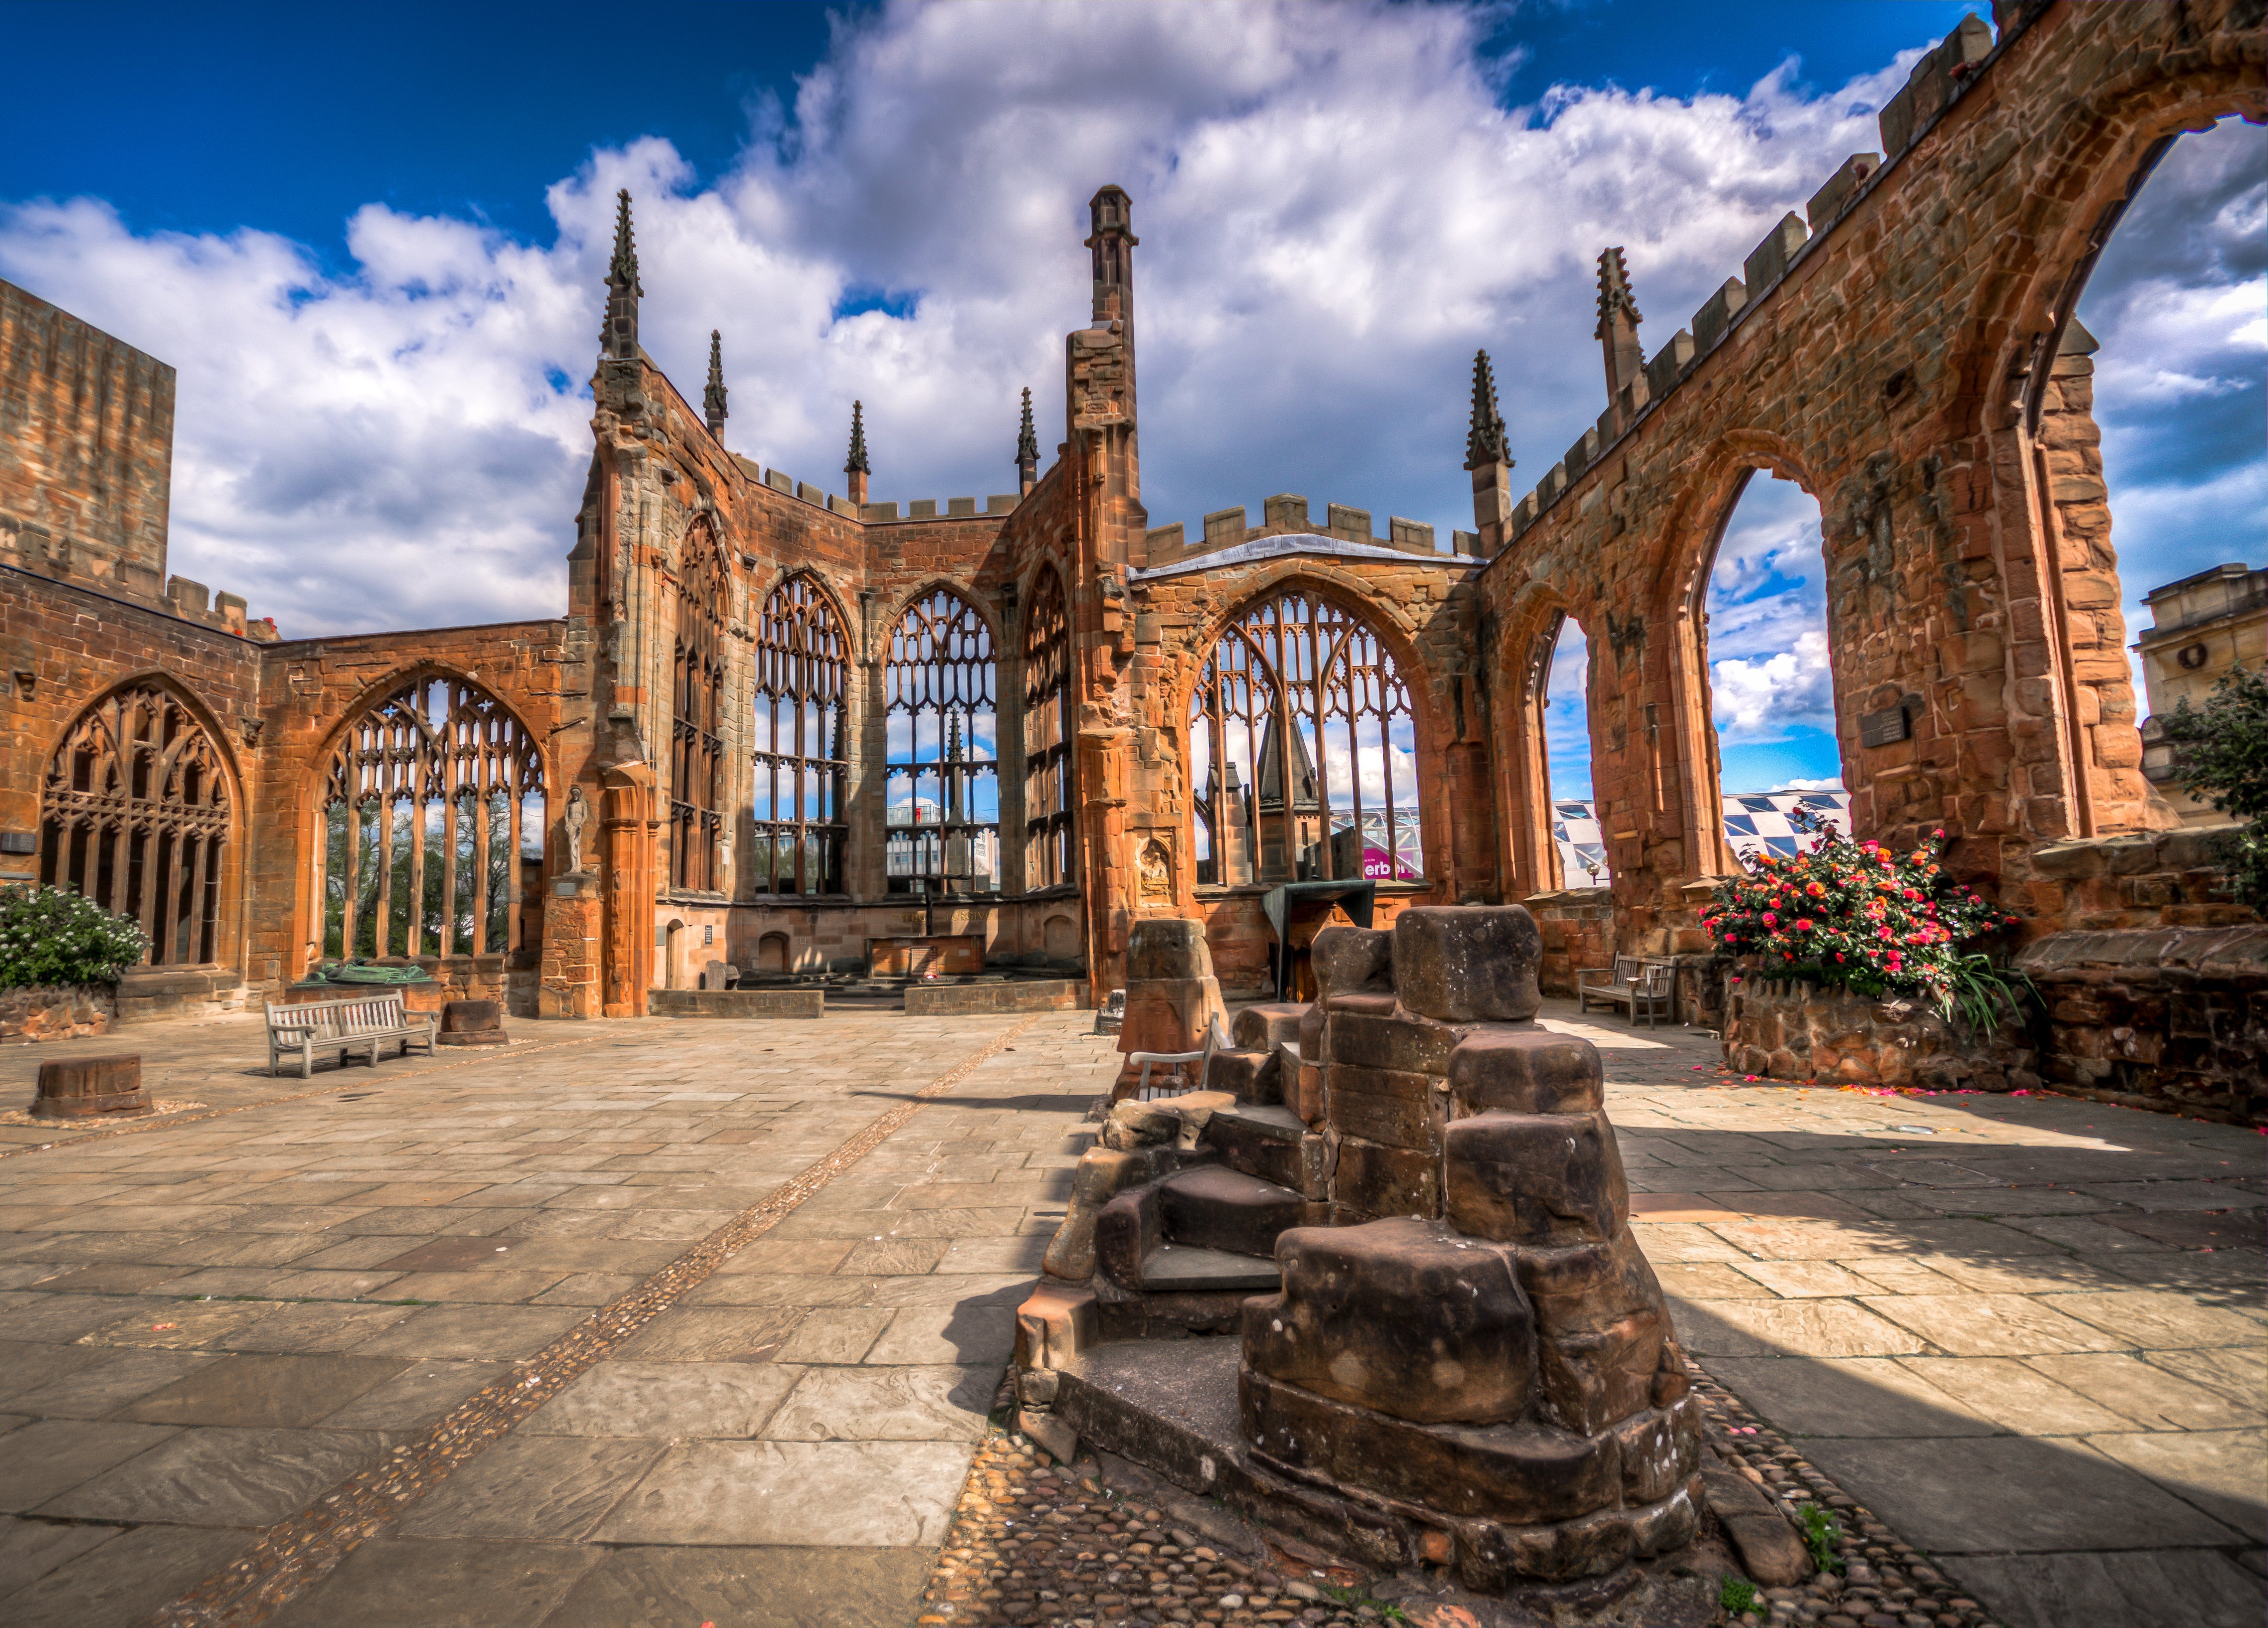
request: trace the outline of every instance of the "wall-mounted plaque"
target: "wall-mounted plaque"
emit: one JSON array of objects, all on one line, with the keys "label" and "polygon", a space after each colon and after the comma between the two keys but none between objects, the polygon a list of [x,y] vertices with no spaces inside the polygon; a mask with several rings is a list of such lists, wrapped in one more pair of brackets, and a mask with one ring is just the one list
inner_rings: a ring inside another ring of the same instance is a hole
[{"label": "wall-mounted plaque", "polygon": [[1882,747],[1908,740],[1911,736],[1911,718],[1906,707],[1902,704],[1862,714],[1859,720],[1862,746],[1869,748]]}]

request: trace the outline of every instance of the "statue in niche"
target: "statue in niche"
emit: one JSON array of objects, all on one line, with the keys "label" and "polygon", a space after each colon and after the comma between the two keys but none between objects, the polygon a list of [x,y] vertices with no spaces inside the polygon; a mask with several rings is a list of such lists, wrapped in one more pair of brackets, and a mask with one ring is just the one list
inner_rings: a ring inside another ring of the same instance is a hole
[{"label": "statue in niche", "polygon": [[1170,902],[1173,894],[1172,865],[1170,853],[1161,840],[1152,837],[1144,843],[1138,860],[1138,882],[1140,896],[1146,902]]},{"label": "statue in niche", "polygon": [[584,869],[582,844],[583,832],[592,817],[591,807],[580,786],[571,787],[562,818],[568,842],[570,874],[580,874]]}]

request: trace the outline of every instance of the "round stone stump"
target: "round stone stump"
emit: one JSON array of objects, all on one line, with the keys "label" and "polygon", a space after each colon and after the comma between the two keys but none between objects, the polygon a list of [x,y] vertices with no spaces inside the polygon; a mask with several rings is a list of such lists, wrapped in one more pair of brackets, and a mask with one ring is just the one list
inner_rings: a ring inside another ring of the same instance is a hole
[{"label": "round stone stump", "polygon": [[435,1037],[438,1044],[453,1046],[495,1046],[509,1044],[509,1037],[502,1023],[502,1002],[484,999],[455,999],[446,1002],[442,1009],[440,1028]]},{"label": "round stone stump", "polygon": [[141,1080],[140,1057],[136,1054],[91,1057],[41,1063],[38,1072],[36,1096],[30,1111],[34,1116],[69,1119],[147,1115],[155,1111]]}]

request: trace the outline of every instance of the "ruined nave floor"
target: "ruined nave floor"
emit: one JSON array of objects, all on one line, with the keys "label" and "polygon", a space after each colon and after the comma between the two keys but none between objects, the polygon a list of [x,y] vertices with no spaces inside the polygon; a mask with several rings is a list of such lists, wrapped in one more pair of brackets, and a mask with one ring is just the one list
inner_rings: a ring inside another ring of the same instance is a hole
[{"label": "ruined nave floor", "polygon": [[[1086,1013],[956,1020],[844,1013],[814,1023],[515,1023],[513,1049],[268,1081],[257,1020],[159,1026],[0,1057],[0,1086],[17,1107],[41,1057],[136,1049],[154,1096],[208,1104],[205,1115],[108,1135],[0,1123],[0,1616],[26,1624],[208,1621],[240,1598],[279,1624],[910,1623],[1009,1355],[1011,1317],[1053,1227],[1088,1101],[1116,1070]],[[1594,1017],[1643,1239],[1697,1359],[2009,1624],[2257,1621],[2261,1598],[2263,1326],[2259,1158],[2253,1133],[2057,1098],[1903,1098],[1719,1080],[1704,1037]],[[321,1564],[342,1529],[362,1537],[335,1572]]]}]

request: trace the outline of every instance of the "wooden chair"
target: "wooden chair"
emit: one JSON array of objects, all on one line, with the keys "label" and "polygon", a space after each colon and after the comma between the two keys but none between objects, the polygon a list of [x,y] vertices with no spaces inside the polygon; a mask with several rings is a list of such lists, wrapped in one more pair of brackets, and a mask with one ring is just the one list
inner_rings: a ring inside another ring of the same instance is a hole
[{"label": "wooden chair", "polygon": [[[1204,1090],[1212,1055],[1217,1051],[1231,1049],[1231,1042],[1217,1016],[1209,1021],[1203,1049],[1182,1053],[1133,1052],[1128,1055],[1128,1063],[1142,1065],[1135,1088],[1125,1100],[1148,1101],[1189,1090]],[[1196,1063],[1195,1084],[1169,1087],[1151,1086],[1151,1075],[1153,1065],[1172,1064],[1178,1074],[1181,1065]]]}]

